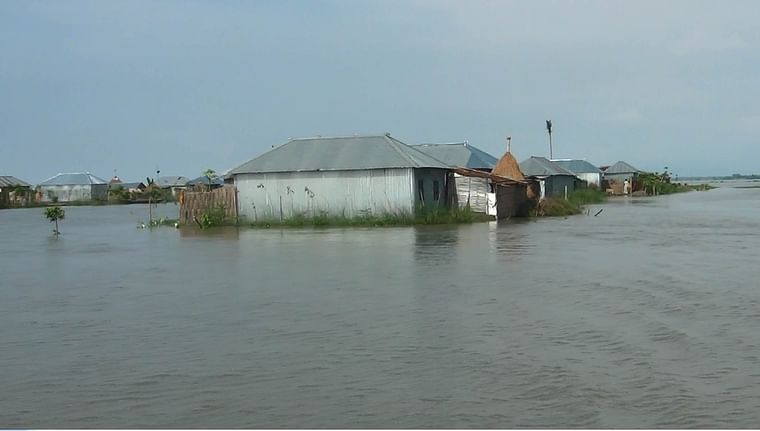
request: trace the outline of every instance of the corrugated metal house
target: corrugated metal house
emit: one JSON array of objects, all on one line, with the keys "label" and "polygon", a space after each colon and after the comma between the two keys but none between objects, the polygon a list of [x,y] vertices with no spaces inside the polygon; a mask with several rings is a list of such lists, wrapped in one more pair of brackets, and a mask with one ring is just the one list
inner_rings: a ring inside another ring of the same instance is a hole
[{"label": "corrugated metal house", "polygon": [[602,171],[597,167],[585,160],[579,159],[552,159],[551,161],[556,164],[575,174],[579,178],[584,181],[589,185],[594,185],[601,188],[602,176]]},{"label": "corrugated metal house", "polygon": [[39,184],[38,188],[41,194],[40,198],[42,202],[66,202],[96,200],[106,200],[108,185],[106,181],[88,172],[86,173],[60,173],[50,178]]},{"label": "corrugated metal house", "polygon": [[470,170],[490,172],[497,161],[495,157],[462,141],[461,143],[429,144],[414,145],[413,147],[439,160],[452,167],[459,168],[454,174],[454,180],[458,205],[462,208],[469,207],[474,212],[492,215],[496,216],[496,207],[495,186],[488,175],[478,175]]},{"label": "corrugated metal house", "polygon": [[603,179],[606,185],[608,192],[615,194],[625,194],[626,192],[624,188],[626,179],[628,180],[630,185],[630,190],[637,190],[637,185],[638,175],[641,171],[629,164],[623,161],[618,161],[617,163],[604,169]]},{"label": "corrugated metal house", "polygon": [[16,188],[20,187],[26,189],[30,189],[31,185],[28,183],[12,176],[0,176],[0,207],[5,207],[11,204],[11,201],[17,197],[15,196],[11,196]]},{"label": "corrugated metal house", "polygon": [[288,218],[298,215],[312,216],[322,214],[350,217],[373,214],[412,214],[418,206],[448,206],[448,184],[451,168],[442,162],[386,134],[382,135],[307,138],[293,139],[231,170],[230,174],[238,191],[238,215],[251,220],[267,220]]},{"label": "corrugated metal house", "polygon": [[526,198],[525,193],[526,183],[504,175],[494,175],[490,173],[498,161],[496,157],[466,142],[445,144],[421,144],[414,147],[439,160],[455,168],[454,173],[454,181],[458,206],[462,208],[469,207],[472,211],[501,218],[511,217],[519,214]]},{"label": "corrugated metal house", "polygon": [[623,182],[626,178],[630,181],[635,179],[641,171],[624,161],[619,161],[607,168],[604,172],[604,179],[611,182]]},{"label": "corrugated metal house", "polygon": [[140,193],[144,191],[147,187],[143,182],[124,182],[112,185],[112,188],[119,186],[123,189],[131,193]]},{"label": "corrugated metal house", "polygon": [[565,192],[571,192],[575,190],[575,186],[579,179],[574,173],[543,157],[533,156],[520,163],[520,169],[526,177],[533,177],[539,181],[540,191],[539,199],[555,196],[564,196]]}]

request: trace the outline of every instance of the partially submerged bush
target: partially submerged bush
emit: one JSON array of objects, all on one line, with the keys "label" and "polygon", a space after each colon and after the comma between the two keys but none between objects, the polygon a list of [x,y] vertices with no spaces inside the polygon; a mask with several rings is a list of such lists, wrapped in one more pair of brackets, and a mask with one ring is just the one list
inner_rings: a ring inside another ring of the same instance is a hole
[{"label": "partially submerged bush", "polygon": [[552,197],[541,200],[536,209],[536,216],[565,216],[574,215],[582,213],[582,207],[578,204],[560,197]]}]

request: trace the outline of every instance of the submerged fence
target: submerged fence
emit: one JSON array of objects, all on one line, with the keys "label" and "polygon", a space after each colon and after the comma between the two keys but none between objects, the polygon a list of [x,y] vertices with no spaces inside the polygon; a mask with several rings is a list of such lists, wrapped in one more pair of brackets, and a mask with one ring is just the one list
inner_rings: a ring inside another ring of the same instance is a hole
[{"label": "submerged fence", "polygon": [[225,220],[233,222],[237,220],[236,189],[233,187],[222,187],[210,191],[194,192],[183,192],[179,199],[180,203],[179,220],[180,224],[192,224],[204,214],[209,211],[224,211]]}]

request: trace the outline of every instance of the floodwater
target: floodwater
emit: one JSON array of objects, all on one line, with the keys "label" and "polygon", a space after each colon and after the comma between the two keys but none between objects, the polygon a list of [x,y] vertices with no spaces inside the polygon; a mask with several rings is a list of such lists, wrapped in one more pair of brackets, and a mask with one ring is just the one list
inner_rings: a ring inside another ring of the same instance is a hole
[{"label": "floodwater", "polygon": [[[172,228],[136,229],[137,222],[147,217],[145,206],[68,207],[58,240],[39,209],[0,211],[0,427],[64,428],[369,427],[399,428],[582,427],[757,427],[760,422],[760,189],[725,188],[656,198],[618,199],[590,207],[591,215],[521,222],[409,228],[184,231]],[[160,211],[173,216],[177,207],[165,206]]]}]

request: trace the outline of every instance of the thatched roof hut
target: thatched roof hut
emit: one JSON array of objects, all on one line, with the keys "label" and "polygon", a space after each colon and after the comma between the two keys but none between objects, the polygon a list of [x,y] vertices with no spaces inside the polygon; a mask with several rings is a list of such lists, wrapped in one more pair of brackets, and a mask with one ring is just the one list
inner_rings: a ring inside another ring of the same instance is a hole
[{"label": "thatched roof hut", "polygon": [[517,161],[511,152],[507,151],[497,162],[492,171],[493,174],[500,176],[509,178],[520,181],[524,181],[525,177],[521,170]]}]

